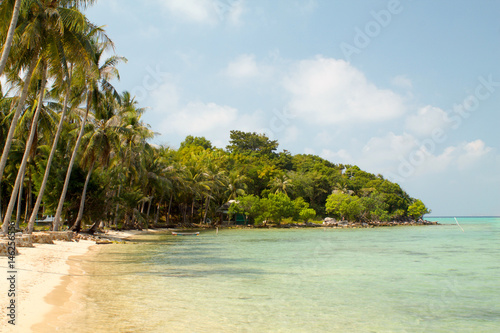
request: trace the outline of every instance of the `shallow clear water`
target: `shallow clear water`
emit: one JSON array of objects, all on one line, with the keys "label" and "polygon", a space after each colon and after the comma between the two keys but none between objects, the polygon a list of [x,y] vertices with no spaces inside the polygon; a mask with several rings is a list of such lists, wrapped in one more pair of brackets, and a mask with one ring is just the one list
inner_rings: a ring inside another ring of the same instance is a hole
[{"label": "shallow clear water", "polygon": [[482,332],[500,332],[500,218],[458,218],[464,232],[456,225],[453,218],[435,218],[446,225],[431,226],[358,229],[221,230],[217,236],[214,231],[203,232],[199,237],[176,237],[169,235],[139,236],[134,244],[104,246],[93,260],[83,265],[88,275],[85,279],[86,288],[85,307],[67,326],[73,331],[168,332]]}]

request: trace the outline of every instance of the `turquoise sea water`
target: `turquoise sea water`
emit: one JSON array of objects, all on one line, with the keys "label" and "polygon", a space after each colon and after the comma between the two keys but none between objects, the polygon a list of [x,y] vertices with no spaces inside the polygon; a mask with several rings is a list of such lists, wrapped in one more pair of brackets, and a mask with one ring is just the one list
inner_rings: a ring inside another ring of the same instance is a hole
[{"label": "turquoise sea water", "polygon": [[84,310],[77,314],[67,327],[70,331],[148,332],[500,332],[500,218],[458,218],[464,232],[456,225],[454,218],[433,218],[444,224],[436,226],[403,227],[360,229],[220,230],[217,236],[214,231],[203,232],[199,237],[175,237],[167,234],[137,237],[135,244],[104,246],[93,260],[82,264],[88,276],[84,278],[86,291]]}]

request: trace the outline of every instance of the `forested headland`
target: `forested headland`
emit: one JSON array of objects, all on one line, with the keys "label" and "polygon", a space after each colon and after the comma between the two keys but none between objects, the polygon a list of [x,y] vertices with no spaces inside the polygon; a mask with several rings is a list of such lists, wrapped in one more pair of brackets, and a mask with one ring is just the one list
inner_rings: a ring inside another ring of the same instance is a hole
[{"label": "forested headland", "polygon": [[[103,28],[89,21],[81,10],[96,1],[53,1],[7,0],[0,2],[0,75],[6,83],[0,90],[0,145],[2,152],[0,163],[0,213],[3,233],[14,220],[16,227],[30,233],[34,230],[35,221],[46,215],[54,215],[53,230],[68,228],[78,231],[85,227],[141,228],[162,225],[220,224],[223,220],[238,214],[245,216],[245,223],[258,225],[264,222],[301,221],[317,220],[327,216],[342,220],[367,221],[403,221],[420,218],[429,211],[421,201],[410,196],[397,184],[352,165],[336,164],[314,155],[293,155],[286,150],[278,151],[278,142],[258,133],[231,131],[229,145],[223,148],[215,147],[204,137],[187,136],[178,149],[151,144],[155,134],[142,119],[145,110],[128,91],[120,92],[113,87],[114,80],[119,79],[117,65],[127,60],[120,56],[105,57],[115,47]],[[229,214],[222,214],[224,205]]]}]

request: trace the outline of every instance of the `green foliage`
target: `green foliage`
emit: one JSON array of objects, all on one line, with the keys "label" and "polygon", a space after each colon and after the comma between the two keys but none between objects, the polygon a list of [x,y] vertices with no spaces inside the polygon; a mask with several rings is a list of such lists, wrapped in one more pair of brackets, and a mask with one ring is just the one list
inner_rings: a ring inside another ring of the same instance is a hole
[{"label": "green foliage", "polygon": [[257,153],[260,155],[270,155],[274,153],[278,146],[277,140],[270,140],[265,134],[261,134],[232,130],[230,133],[230,144],[226,148],[229,152],[250,153]]},{"label": "green foliage", "polygon": [[252,195],[245,195],[237,198],[237,201],[231,204],[229,208],[229,214],[233,215],[237,213],[244,214],[247,220],[253,221],[255,218],[261,214],[260,201],[259,197]]},{"label": "green foliage", "polygon": [[343,216],[341,207],[345,202],[349,203],[352,200],[350,195],[338,192],[336,192],[328,196],[325,207],[326,207],[326,212],[337,218],[341,218],[345,216]]},{"label": "green foliage", "polygon": [[280,223],[282,219],[288,217],[292,217],[294,213],[294,206],[292,201],[287,195],[283,193],[278,193],[276,194],[270,193],[267,198],[261,199],[261,217],[265,220],[270,220],[274,222]]},{"label": "green foliage", "polygon": [[238,197],[236,202],[232,203],[229,209],[229,213],[233,215],[237,213],[246,215],[249,220],[253,220],[258,224],[264,221],[279,223],[284,219],[288,219],[308,221],[316,216],[316,211],[308,206],[310,205],[300,197],[292,201],[285,193],[271,193],[263,198],[253,195],[247,195]]},{"label": "green foliage", "polygon": [[430,210],[426,207],[422,201],[418,199],[413,202],[408,208],[408,215],[415,219],[418,219],[423,217],[423,215],[430,213]]},{"label": "green foliage", "polygon": [[301,219],[305,222],[308,222],[308,220],[313,219],[315,216],[316,218],[316,212],[314,209],[310,208],[306,208],[306,209],[301,210],[299,214],[300,218]]},{"label": "green foliage", "polygon": [[188,135],[185,139],[180,145],[180,149],[182,149],[188,146],[197,146],[210,150],[213,148],[212,143],[204,137],[195,137],[191,135]]}]

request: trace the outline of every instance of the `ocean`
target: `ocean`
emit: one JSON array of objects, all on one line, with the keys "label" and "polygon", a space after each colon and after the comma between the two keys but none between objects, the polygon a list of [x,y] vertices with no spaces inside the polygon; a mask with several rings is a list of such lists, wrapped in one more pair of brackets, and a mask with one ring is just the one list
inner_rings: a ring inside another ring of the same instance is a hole
[{"label": "ocean", "polygon": [[214,230],[204,231],[197,237],[176,237],[169,234],[144,235],[134,238],[133,244],[117,244],[101,246],[95,256],[80,263],[85,275],[75,277],[84,291],[83,306],[61,330],[76,332],[381,332],[500,332],[500,218],[457,218],[463,231],[452,218],[427,218],[442,223],[434,226],[414,226],[359,229],[275,229],[219,230],[218,236]]}]

